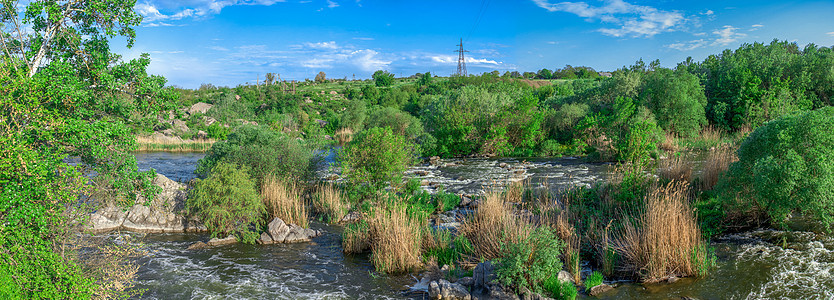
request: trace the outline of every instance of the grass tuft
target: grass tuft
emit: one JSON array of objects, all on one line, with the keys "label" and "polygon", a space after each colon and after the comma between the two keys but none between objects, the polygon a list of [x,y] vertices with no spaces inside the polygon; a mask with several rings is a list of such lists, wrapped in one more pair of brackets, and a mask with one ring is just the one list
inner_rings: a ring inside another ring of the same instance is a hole
[{"label": "grass tuft", "polygon": [[297,183],[293,181],[285,181],[271,176],[264,180],[261,191],[262,197],[270,217],[269,220],[276,217],[288,224],[294,224],[306,228],[308,227],[308,217],[307,204],[303,197],[303,188]]}]

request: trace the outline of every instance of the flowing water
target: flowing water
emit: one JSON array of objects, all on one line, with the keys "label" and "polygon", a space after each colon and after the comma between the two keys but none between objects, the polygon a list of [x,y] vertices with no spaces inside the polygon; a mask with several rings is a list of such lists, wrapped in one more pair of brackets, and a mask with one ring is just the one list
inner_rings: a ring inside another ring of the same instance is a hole
[{"label": "flowing water", "polygon": [[[190,244],[209,239],[205,234],[161,234],[137,235],[148,255],[138,260],[141,265],[138,275],[139,288],[146,289],[142,299],[396,299],[409,298],[422,299],[421,295],[405,294],[401,292],[416,281],[411,275],[383,276],[376,274],[366,255],[347,256],[342,253],[340,243],[341,228],[313,222],[311,226],[327,233],[310,243],[269,245],[230,245],[201,250],[185,250]],[[646,285],[622,283],[613,291],[603,295],[601,299],[680,299],[685,296],[700,299],[834,299],[834,238],[809,231],[756,230],[717,238],[713,243],[719,264],[704,278],[684,278],[675,283]],[[407,176],[422,181],[426,190],[444,189],[454,193],[474,194],[486,187],[500,186],[512,181],[525,180],[535,184],[545,183],[552,189],[562,189],[577,185],[589,185],[606,178],[610,171],[610,165],[585,163],[575,159],[469,159],[465,160],[444,160],[410,169]],[[159,173],[181,182],[192,180],[196,162],[204,155],[191,153],[139,153],[137,157],[140,169],[154,168]],[[322,176],[333,175],[323,170]]]}]

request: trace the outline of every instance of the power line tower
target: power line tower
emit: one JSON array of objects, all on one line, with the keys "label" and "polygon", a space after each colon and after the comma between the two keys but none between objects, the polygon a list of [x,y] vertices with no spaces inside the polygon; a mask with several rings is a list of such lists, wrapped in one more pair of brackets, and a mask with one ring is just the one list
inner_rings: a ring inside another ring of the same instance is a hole
[{"label": "power line tower", "polygon": [[464,50],[463,46],[462,37],[458,46],[459,46],[459,50],[454,51],[459,53],[457,72],[457,76],[467,76],[467,72],[465,62],[465,57],[464,53],[469,51]]}]

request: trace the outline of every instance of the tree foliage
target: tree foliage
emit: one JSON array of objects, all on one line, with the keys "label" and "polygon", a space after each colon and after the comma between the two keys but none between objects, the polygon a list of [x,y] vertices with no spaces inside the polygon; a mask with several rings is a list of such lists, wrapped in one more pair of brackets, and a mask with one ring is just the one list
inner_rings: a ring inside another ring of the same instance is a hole
[{"label": "tree foliage", "polygon": [[242,241],[252,243],[257,239],[257,229],[263,226],[266,209],[256,189],[255,183],[248,175],[249,168],[231,163],[221,162],[212,168],[208,178],[197,181],[186,202],[186,208],[189,213],[198,217],[214,237],[224,237],[230,234],[234,234]]},{"label": "tree foliage", "polygon": [[415,152],[414,145],[402,135],[395,134],[390,127],[374,127],[358,133],[354,138],[339,154],[339,160],[342,170],[342,174],[348,178],[351,182],[358,185],[367,184],[377,189],[382,188],[389,184],[398,185],[406,168],[413,163]]},{"label": "tree foliage", "polygon": [[742,200],[743,209],[752,209],[762,211],[768,215],[774,224],[782,224],[791,213],[796,212],[807,214],[822,222],[829,230],[834,221],[834,135],[831,134],[834,127],[834,106],[787,116],[767,123],[753,132],[742,144],[738,151],[739,161],[732,164],[727,174],[720,184],[727,193],[726,203],[731,206],[736,202],[735,198]]}]

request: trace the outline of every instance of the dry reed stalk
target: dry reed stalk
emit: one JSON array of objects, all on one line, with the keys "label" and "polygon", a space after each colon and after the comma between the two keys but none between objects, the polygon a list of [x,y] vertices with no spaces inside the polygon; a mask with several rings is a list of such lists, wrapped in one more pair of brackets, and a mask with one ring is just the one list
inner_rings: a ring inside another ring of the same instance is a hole
[{"label": "dry reed stalk", "polygon": [[294,224],[306,228],[308,227],[308,221],[307,202],[302,198],[303,191],[302,187],[297,183],[293,181],[283,181],[270,175],[264,182],[261,191],[262,198],[270,215],[270,219],[277,217],[289,224]]},{"label": "dry reed stalk", "polygon": [[714,143],[720,143],[721,140],[723,135],[723,130],[712,125],[710,125],[703,128],[700,135],[701,139],[708,141],[712,141]]},{"label": "dry reed stalk", "polygon": [[691,165],[687,163],[685,159],[681,156],[675,156],[660,161],[659,176],[664,179],[671,181],[681,181],[690,182],[692,174],[692,169]]},{"label": "dry reed stalk", "polygon": [[729,167],[730,164],[738,160],[735,153],[734,149],[726,146],[711,149],[704,165],[699,187],[701,191],[713,189],[717,183],[721,174],[725,172]]},{"label": "dry reed stalk", "polygon": [[645,281],[650,281],[670,275],[683,276],[689,276],[696,275],[699,262],[693,261],[697,250],[706,248],[688,197],[690,195],[688,183],[676,181],[656,188],[647,195],[642,211],[636,220],[636,224],[626,222],[619,240],[615,241],[615,249],[623,261],[626,269],[637,274]]},{"label": "dry reed stalk", "polygon": [[354,133],[352,129],[350,128],[344,128],[340,129],[334,133],[334,137],[337,142],[339,146],[343,146],[352,141],[352,137]]},{"label": "dry reed stalk", "polygon": [[388,273],[412,270],[420,266],[420,252],[422,232],[419,220],[412,220],[407,214],[405,205],[394,205],[388,208],[377,209],[368,220],[372,251],[371,260],[378,271]]},{"label": "dry reed stalk", "polygon": [[184,140],[170,137],[162,138],[155,136],[136,136],[137,151],[157,151],[180,152],[203,151],[208,151],[216,141],[212,139]]},{"label": "dry reed stalk", "polygon": [[326,215],[329,223],[333,224],[339,222],[348,213],[350,206],[342,197],[338,188],[331,184],[322,184],[318,186],[316,195],[313,198],[313,207],[316,212]]},{"label": "dry reed stalk", "polygon": [[342,236],[342,241],[343,251],[350,254],[361,253],[371,248],[370,241],[370,234],[368,228],[367,223],[355,223],[346,226]]},{"label": "dry reed stalk", "polygon": [[517,242],[531,233],[532,227],[529,222],[514,214],[513,209],[505,198],[507,194],[502,195],[502,193],[493,191],[485,194],[478,206],[478,208],[472,216],[464,220],[460,227],[460,233],[467,237],[474,247],[474,254],[476,259],[494,259],[502,256],[501,247],[502,243]]},{"label": "dry reed stalk", "polygon": [[666,133],[665,136],[664,140],[660,143],[659,147],[663,150],[670,153],[677,152],[679,148],[679,146],[677,140],[677,136],[671,133]]}]

